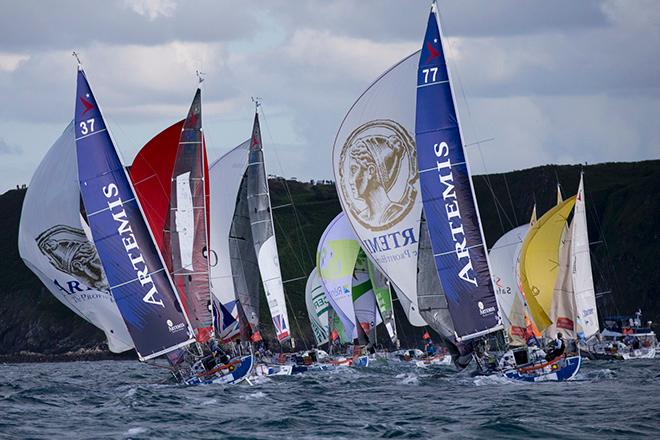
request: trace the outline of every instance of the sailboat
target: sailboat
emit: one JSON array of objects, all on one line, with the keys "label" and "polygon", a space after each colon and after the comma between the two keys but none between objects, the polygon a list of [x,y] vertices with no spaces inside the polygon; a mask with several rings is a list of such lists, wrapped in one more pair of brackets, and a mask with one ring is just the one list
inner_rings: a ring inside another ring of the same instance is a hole
[{"label": "sailboat", "polygon": [[[212,336],[208,290],[208,274],[204,270],[206,263],[198,255],[205,246],[200,237],[206,238],[206,211],[199,206],[205,206],[204,164],[201,134],[201,109],[199,89],[181,130],[171,186],[169,227],[163,229],[164,239],[159,243],[166,249],[170,246],[170,265],[166,263],[136,191],[122,162],[82,68],[79,63],[76,107],[74,122],[79,184],[91,234],[112,293],[141,361],[180,352],[195,343],[207,341]],[[205,362],[198,361],[192,364],[188,373],[178,370],[180,380],[188,384],[207,383],[231,383],[243,380],[252,369],[254,357],[246,356],[225,364],[216,364],[210,371]]]},{"label": "sailboat", "polygon": [[211,277],[214,302],[220,313],[219,325],[225,342],[238,335],[239,328],[242,341],[261,342],[259,315],[259,277],[261,279],[277,340],[283,344],[291,338],[290,329],[276,243],[267,177],[265,170],[262,141],[257,103],[251,137],[214,162],[209,169],[212,192],[211,197]]}]

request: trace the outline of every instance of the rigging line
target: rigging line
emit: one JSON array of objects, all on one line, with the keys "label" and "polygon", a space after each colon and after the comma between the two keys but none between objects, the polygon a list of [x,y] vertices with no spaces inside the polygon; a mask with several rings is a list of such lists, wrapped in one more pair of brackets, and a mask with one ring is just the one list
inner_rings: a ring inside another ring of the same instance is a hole
[{"label": "rigging line", "polygon": [[511,194],[508,183],[507,174],[503,172],[503,177],[505,184],[506,190],[508,195],[512,210],[515,222],[516,227],[520,224],[518,221],[515,206],[513,202]]},{"label": "rigging line", "polygon": [[[299,215],[295,205],[293,199],[289,186],[285,178],[283,180],[283,184],[293,209],[296,222],[303,239],[305,250],[312,265],[315,266],[315,260],[311,254],[309,244],[303,230]],[[263,103],[259,107],[261,110],[261,114],[263,118],[271,143],[275,144],[273,138],[270,128],[263,106]],[[283,173],[283,168],[276,148],[271,149],[274,153],[281,172]]]},{"label": "rigging line", "polygon": [[288,309],[287,313],[293,316],[295,324],[298,329],[299,337],[300,340],[302,340],[305,347],[305,351],[309,349],[306,339],[306,338],[302,331],[295,312],[291,303],[286,301],[285,300],[285,304],[289,310]]},{"label": "rigging line", "polygon": [[[500,223],[502,230],[502,234],[506,233],[498,207],[498,204],[502,209],[503,213],[509,223],[514,226],[502,206],[498,201],[492,186],[492,183],[488,174],[487,173],[487,168],[486,163],[481,145],[482,142],[477,142],[469,144],[471,145],[475,144],[484,170],[484,179],[494,201],[495,207]],[[452,77],[457,80],[461,95],[465,104],[468,118],[473,127],[475,134],[478,134],[476,124],[473,119],[470,106],[466,96],[461,77],[455,63],[451,62],[454,66],[452,69]],[[447,44],[446,46],[450,55],[450,59],[453,59],[453,47],[447,38]]]},{"label": "rigging line", "polygon": [[279,221],[275,221],[274,217],[273,222],[280,231],[278,236],[283,236],[289,248],[291,249],[293,257],[297,263],[302,273],[305,277],[309,275],[306,270],[305,270],[301,260],[298,257],[296,251],[293,246],[289,239],[288,235]]}]

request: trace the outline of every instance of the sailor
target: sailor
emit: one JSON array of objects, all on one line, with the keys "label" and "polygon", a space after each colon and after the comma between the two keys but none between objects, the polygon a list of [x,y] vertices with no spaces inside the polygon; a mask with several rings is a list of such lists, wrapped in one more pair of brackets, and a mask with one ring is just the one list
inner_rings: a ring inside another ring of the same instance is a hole
[{"label": "sailor", "polygon": [[564,353],[565,349],[565,345],[562,333],[558,331],[557,338],[554,342],[553,346],[546,356],[546,360],[551,360],[556,358],[560,356]]},{"label": "sailor", "polygon": [[425,347],[425,351],[426,353],[429,357],[434,356],[436,352],[433,343],[433,341],[429,338],[426,343]]}]

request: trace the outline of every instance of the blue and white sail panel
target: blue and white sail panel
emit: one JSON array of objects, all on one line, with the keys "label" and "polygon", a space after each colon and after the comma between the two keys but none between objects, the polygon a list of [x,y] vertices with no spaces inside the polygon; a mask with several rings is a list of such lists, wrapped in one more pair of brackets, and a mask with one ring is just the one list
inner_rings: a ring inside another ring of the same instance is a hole
[{"label": "blue and white sail panel", "polygon": [[458,339],[469,339],[489,332],[499,327],[498,310],[490,276],[484,244],[464,151],[434,4],[430,15],[420,58],[417,81],[416,132],[417,156],[424,211],[427,220],[437,272],[445,294],[455,330]]},{"label": "blue and white sail panel", "polygon": [[81,193],[93,238],[112,293],[141,360],[153,358],[193,341],[193,333],[144,217],[125,170],[109,134],[84,73],[81,68],[78,73],[75,118],[75,130],[78,171]]}]

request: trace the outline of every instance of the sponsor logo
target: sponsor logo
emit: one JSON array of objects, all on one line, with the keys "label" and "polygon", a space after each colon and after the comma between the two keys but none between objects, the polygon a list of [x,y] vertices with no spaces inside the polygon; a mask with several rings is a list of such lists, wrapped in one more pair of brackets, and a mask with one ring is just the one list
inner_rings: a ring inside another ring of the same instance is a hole
[{"label": "sponsor logo", "polygon": [[[456,257],[463,266],[458,275],[459,278],[478,287],[476,274],[473,268],[466,235],[462,221],[458,198],[455,190],[454,177],[452,171],[452,164],[449,157],[450,147],[446,142],[441,142],[433,145],[434,152],[436,157],[436,164],[439,181],[444,187],[441,194],[445,204],[445,211],[449,229],[454,245]],[[446,158],[441,162],[441,158]]]},{"label": "sponsor logo", "polygon": [[170,333],[175,333],[185,329],[186,327],[185,323],[179,323],[175,325],[172,321],[168,319],[166,322]]},{"label": "sponsor logo", "polygon": [[143,297],[143,302],[164,307],[163,299],[156,299],[156,295],[159,294],[156,286],[151,277],[150,271],[139,248],[138,244],[133,233],[131,225],[126,212],[123,206],[123,202],[119,195],[119,190],[116,184],[112,183],[102,188],[103,193],[107,200],[108,208],[113,219],[117,224],[117,232],[120,237],[127,256],[140,283],[146,289],[148,289]]},{"label": "sponsor logo", "polygon": [[496,307],[493,306],[491,307],[486,308],[483,302],[479,301],[478,303],[478,307],[480,311],[480,315],[482,316],[486,316],[492,314],[496,312]]},{"label": "sponsor logo", "polygon": [[338,186],[348,210],[348,214],[362,226],[374,232],[388,230],[403,220],[413,207],[417,193],[414,184],[418,178],[414,137],[400,124],[391,120],[373,120],[361,125],[351,132],[341,150],[339,161],[339,179]]},{"label": "sponsor logo", "polygon": [[[89,287],[102,292],[109,292],[109,286],[105,277],[102,266],[95,247],[87,238],[83,230],[65,225],[56,225],[40,233],[36,239],[37,246],[42,254],[46,256],[53,267],[62,272],[70,275]],[[69,292],[82,291],[78,283],[71,281],[69,285]],[[56,279],[55,283],[63,290],[59,285]]]}]

